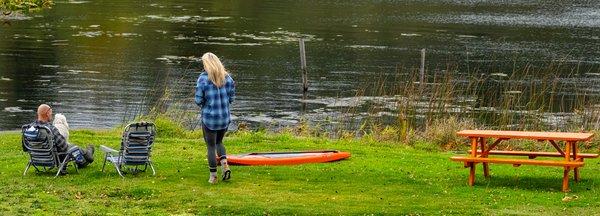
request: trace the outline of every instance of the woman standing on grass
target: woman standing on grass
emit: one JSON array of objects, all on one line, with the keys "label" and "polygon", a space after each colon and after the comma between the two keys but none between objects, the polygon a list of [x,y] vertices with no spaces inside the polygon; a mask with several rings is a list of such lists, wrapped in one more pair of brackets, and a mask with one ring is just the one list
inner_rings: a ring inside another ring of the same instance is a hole
[{"label": "woman standing on grass", "polygon": [[228,180],[231,176],[231,172],[227,163],[226,150],[222,142],[230,121],[230,105],[233,101],[235,96],[235,86],[234,81],[225,69],[218,57],[212,53],[208,52],[201,57],[205,71],[201,73],[196,83],[195,102],[201,108],[202,124],[204,139],[207,145],[207,157],[209,166],[210,176],[208,182],[214,185],[217,181],[217,155],[222,167],[222,180]]}]

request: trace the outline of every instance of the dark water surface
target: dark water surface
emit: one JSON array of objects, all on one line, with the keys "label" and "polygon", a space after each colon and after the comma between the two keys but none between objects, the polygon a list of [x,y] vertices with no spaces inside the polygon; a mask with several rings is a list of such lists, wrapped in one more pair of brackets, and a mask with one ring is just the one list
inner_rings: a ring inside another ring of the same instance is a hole
[{"label": "dark water surface", "polygon": [[[394,97],[354,97],[360,89],[378,77],[398,73],[398,68],[419,68],[421,48],[427,49],[427,69],[432,70],[453,63],[463,68],[482,68],[481,72],[510,74],[514,65],[546,65],[559,61],[580,69],[577,82],[585,82],[581,87],[588,96],[600,96],[600,1],[559,1],[525,0],[516,1],[432,0],[395,1],[391,0],[341,0],[203,1],[57,1],[54,7],[38,13],[0,17],[0,130],[13,129],[33,119],[35,108],[41,103],[48,103],[55,107],[55,111],[66,114],[74,128],[110,127],[131,119],[134,115],[147,112],[165,93],[188,109],[196,109],[191,98],[194,82],[201,67],[199,57],[208,50],[220,56],[238,83],[238,97],[233,109],[236,121],[289,125],[295,124],[302,118],[319,121],[354,106],[363,107],[371,101],[378,101],[382,107],[391,106],[379,114],[393,116]],[[311,87],[308,99],[302,100],[299,69],[298,37],[307,38],[307,57]],[[565,115],[564,111],[548,117],[548,122]],[[566,68],[559,73],[573,73]],[[304,111],[300,101],[307,102]],[[465,78],[458,71],[457,79]]]}]

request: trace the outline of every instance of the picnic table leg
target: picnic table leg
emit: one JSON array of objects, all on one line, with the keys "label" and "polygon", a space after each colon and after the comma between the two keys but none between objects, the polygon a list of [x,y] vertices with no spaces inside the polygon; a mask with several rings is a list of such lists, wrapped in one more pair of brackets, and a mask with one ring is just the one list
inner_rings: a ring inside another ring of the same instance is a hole
[{"label": "picnic table leg", "polygon": [[[577,148],[577,143],[575,142],[571,142],[573,155],[572,159],[575,161],[577,160],[577,153],[578,149]],[[579,182],[579,169],[580,168],[576,167],[572,170],[574,170],[574,180],[575,182]]]},{"label": "picnic table leg", "polygon": [[[485,146],[486,144],[486,140],[485,138],[481,138],[480,141],[481,150],[482,154],[481,157],[486,158],[487,158],[487,154],[483,154],[486,150]],[[483,164],[483,168],[484,176],[485,178],[489,178],[489,164],[486,162],[485,162],[481,164]]]},{"label": "picnic table leg", "polygon": [[570,167],[565,167],[564,170],[563,176],[562,191],[565,192],[569,192],[569,185],[568,180],[569,182],[569,177]]},{"label": "picnic table leg", "polygon": [[472,162],[468,164],[470,164],[469,170],[470,169],[469,179],[468,181],[470,182],[468,182],[470,186],[473,186],[475,182],[475,163]]},{"label": "picnic table leg", "polygon": [[[475,164],[477,163],[472,162],[470,164],[469,162],[469,167],[470,171],[469,176],[469,182],[468,182],[470,186],[473,186],[475,182]],[[479,139],[475,137],[471,137],[471,157],[476,157],[477,153],[477,139]]]},{"label": "picnic table leg", "polygon": [[[566,166],[564,168],[563,178],[562,189],[563,192],[568,192],[569,190],[569,177],[570,167]],[[567,142],[566,144],[565,153],[565,161],[570,161],[571,153],[571,142]]]}]

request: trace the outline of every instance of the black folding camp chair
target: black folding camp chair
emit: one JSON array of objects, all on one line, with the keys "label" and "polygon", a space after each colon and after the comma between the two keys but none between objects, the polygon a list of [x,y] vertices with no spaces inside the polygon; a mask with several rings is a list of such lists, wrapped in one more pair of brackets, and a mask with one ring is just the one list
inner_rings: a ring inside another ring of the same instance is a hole
[{"label": "black folding camp chair", "polygon": [[[30,167],[33,166],[37,172],[46,172],[51,170],[54,168],[58,168],[55,178],[60,174],[61,170],[66,169],[69,162],[74,161],[74,159],[71,154],[66,152],[62,153],[57,152],[54,143],[54,136],[51,129],[46,126],[34,125],[36,124],[28,125],[22,125],[22,142],[23,150],[29,153],[30,159],[22,175],[26,175]],[[77,166],[73,164],[75,168],[76,172],[78,172]]]},{"label": "black folding camp chair", "polygon": [[106,146],[101,145],[100,148],[105,154],[104,162],[102,170],[104,173],[105,166],[107,162],[112,163],[120,176],[124,178],[124,173],[127,172],[134,174],[145,171],[150,166],[154,176],[156,173],[150,158],[156,130],[154,123],[142,122],[138,123],[133,123],[126,126],[122,138],[121,149],[118,151]]}]

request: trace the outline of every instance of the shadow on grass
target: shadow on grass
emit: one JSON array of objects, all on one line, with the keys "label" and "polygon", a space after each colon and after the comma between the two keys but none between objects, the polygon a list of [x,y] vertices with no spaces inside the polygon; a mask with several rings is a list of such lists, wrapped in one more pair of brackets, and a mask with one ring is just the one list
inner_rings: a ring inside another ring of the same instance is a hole
[{"label": "shadow on grass", "polygon": [[[512,188],[521,190],[538,191],[546,191],[550,192],[552,191],[561,192],[562,188],[562,175],[554,177],[546,176],[528,176],[506,175],[500,175],[498,174],[486,179],[482,177],[476,179],[474,187],[499,188]],[[573,193],[582,190],[588,190],[593,184],[590,179],[582,179],[578,182],[574,181],[572,175],[569,180],[569,187]]]}]

